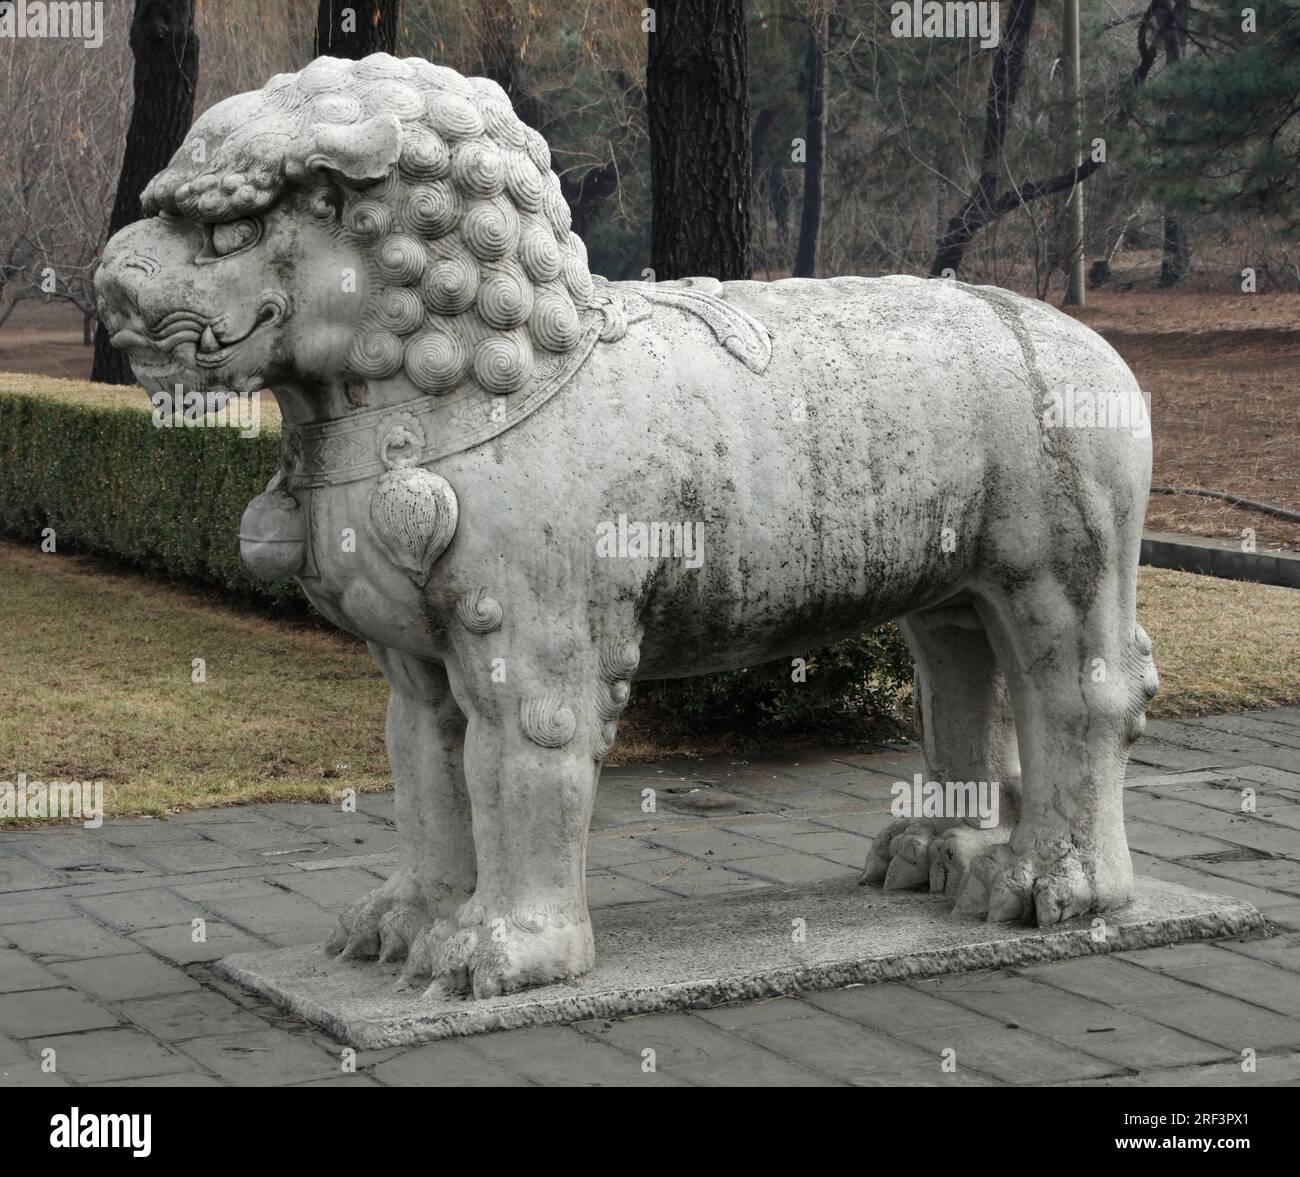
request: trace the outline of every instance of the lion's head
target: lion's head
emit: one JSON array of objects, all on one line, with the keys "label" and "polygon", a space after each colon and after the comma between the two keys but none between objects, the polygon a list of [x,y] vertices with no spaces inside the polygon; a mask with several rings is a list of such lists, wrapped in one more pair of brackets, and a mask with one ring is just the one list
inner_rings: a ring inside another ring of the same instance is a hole
[{"label": "lion's head", "polygon": [[594,290],[581,240],[570,232],[570,216],[543,137],[520,122],[499,85],[423,61],[377,54],[356,62],[322,56],[296,74],[277,75],[261,90],[227,99],[204,114],[142,198],[147,219],[126,228],[108,243],[96,282],[102,321],[147,388],[249,389],[283,381],[309,387],[337,382],[402,380],[426,394],[444,394],[473,380],[491,393],[509,394],[526,386],[539,355],[573,348]]}]

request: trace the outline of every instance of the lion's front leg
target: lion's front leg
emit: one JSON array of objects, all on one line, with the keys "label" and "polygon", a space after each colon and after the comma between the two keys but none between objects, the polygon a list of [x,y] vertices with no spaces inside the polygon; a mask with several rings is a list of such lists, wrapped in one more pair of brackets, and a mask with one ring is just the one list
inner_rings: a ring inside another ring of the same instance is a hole
[{"label": "lion's front leg", "polygon": [[400,862],[387,882],[350,905],[326,948],[347,958],[404,959],[422,930],[453,915],[474,891],[475,861],[469,800],[464,781],[463,744],[466,721],[450,690],[445,671],[437,665],[372,643],[370,649],[390,686],[386,728],[386,742],[394,785]]},{"label": "lion's front leg", "polygon": [[[585,888],[586,842],[601,758],[612,741],[610,711],[618,701],[602,691],[601,662],[588,637],[575,637],[562,658],[537,654],[531,666],[517,652],[504,660],[481,657],[449,670],[456,693],[469,715],[464,765],[473,805],[478,887],[452,925],[429,932],[407,965],[411,980],[427,970],[433,992],[471,992],[481,998],[576,977],[590,970],[595,958]],[[494,681],[493,666],[503,670],[503,681]]]}]

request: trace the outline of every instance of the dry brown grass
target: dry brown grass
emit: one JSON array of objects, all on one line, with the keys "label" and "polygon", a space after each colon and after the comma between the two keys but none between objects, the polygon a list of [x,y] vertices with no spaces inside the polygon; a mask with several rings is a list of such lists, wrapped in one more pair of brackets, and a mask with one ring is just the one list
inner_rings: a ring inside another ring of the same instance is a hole
[{"label": "dry brown grass", "polygon": [[[1300,295],[1101,294],[1078,316],[1106,336],[1133,369],[1151,402],[1155,484],[1223,490],[1300,511]],[[1153,530],[1238,540],[1246,527],[1255,530],[1258,549],[1300,550],[1300,525],[1212,500],[1185,496],[1152,496],[1145,524]]]},{"label": "dry brown grass", "polygon": [[[4,642],[0,679],[0,779],[102,781],[110,817],[271,800],[325,800],[347,786],[363,791],[386,788],[389,780],[383,740],[386,687],[361,643],[328,629],[275,622],[79,557],[49,555],[0,542],[0,632]],[[1138,614],[1154,640],[1163,685],[1152,712],[1164,716],[1300,701],[1300,592],[1143,569]],[[716,739],[703,746],[686,722],[672,730],[644,727],[633,704],[612,764],[711,753],[754,753],[763,749],[744,738]],[[206,659],[207,683],[191,682],[192,658]]]}]

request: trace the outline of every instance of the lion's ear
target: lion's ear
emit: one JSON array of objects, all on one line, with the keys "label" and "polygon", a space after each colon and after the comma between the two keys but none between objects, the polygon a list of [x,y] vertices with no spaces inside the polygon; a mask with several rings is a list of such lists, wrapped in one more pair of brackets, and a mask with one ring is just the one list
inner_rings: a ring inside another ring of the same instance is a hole
[{"label": "lion's ear", "polygon": [[401,150],[401,124],[396,116],[385,114],[354,124],[317,124],[306,127],[298,140],[290,147],[285,160],[285,173],[291,180],[302,181],[310,173],[330,172],[347,182],[360,183],[381,180],[396,163]]}]

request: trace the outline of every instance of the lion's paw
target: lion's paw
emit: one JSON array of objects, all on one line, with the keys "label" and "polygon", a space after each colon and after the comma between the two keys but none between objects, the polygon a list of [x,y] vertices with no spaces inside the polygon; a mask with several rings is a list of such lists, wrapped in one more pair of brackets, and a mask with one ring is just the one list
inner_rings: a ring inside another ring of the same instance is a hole
[{"label": "lion's paw", "polygon": [[859,882],[863,884],[881,882],[886,890],[918,888],[929,884],[929,845],[938,834],[933,821],[918,819],[905,819],[889,824],[873,841]]},{"label": "lion's paw", "polygon": [[890,824],[874,840],[859,882],[864,883],[881,882],[885,890],[928,888],[932,892],[955,894],[972,862],[992,845],[1005,842],[1011,836],[1008,828],[983,829],[962,825],[941,829],[934,821],[923,819],[907,819]]},{"label": "lion's paw", "polygon": [[410,871],[397,870],[385,884],[354,902],[344,913],[326,945],[326,952],[343,960],[378,958],[381,962],[403,960],[419,933],[430,921],[431,916],[420,888]]},{"label": "lion's paw", "polygon": [[991,847],[1004,843],[1010,838],[1010,828],[998,827],[987,829],[962,825],[950,828],[935,836],[929,844],[929,891],[954,896],[959,892],[963,880],[975,861]]},{"label": "lion's paw", "polygon": [[464,907],[456,921],[440,921],[419,935],[399,984],[406,989],[427,978],[429,996],[469,993],[480,999],[570,979],[589,971],[594,962],[594,946],[589,918],[566,909],[550,908],[493,912],[472,901]]},{"label": "lion's paw", "polygon": [[981,916],[996,922],[1031,921],[1040,926],[1050,926],[1111,904],[1100,904],[1076,849],[1067,842],[1056,841],[1038,845],[1027,852],[1016,852],[1006,843],[989,847],[973,859],[958,891],[955,911],[960,914]]}]

